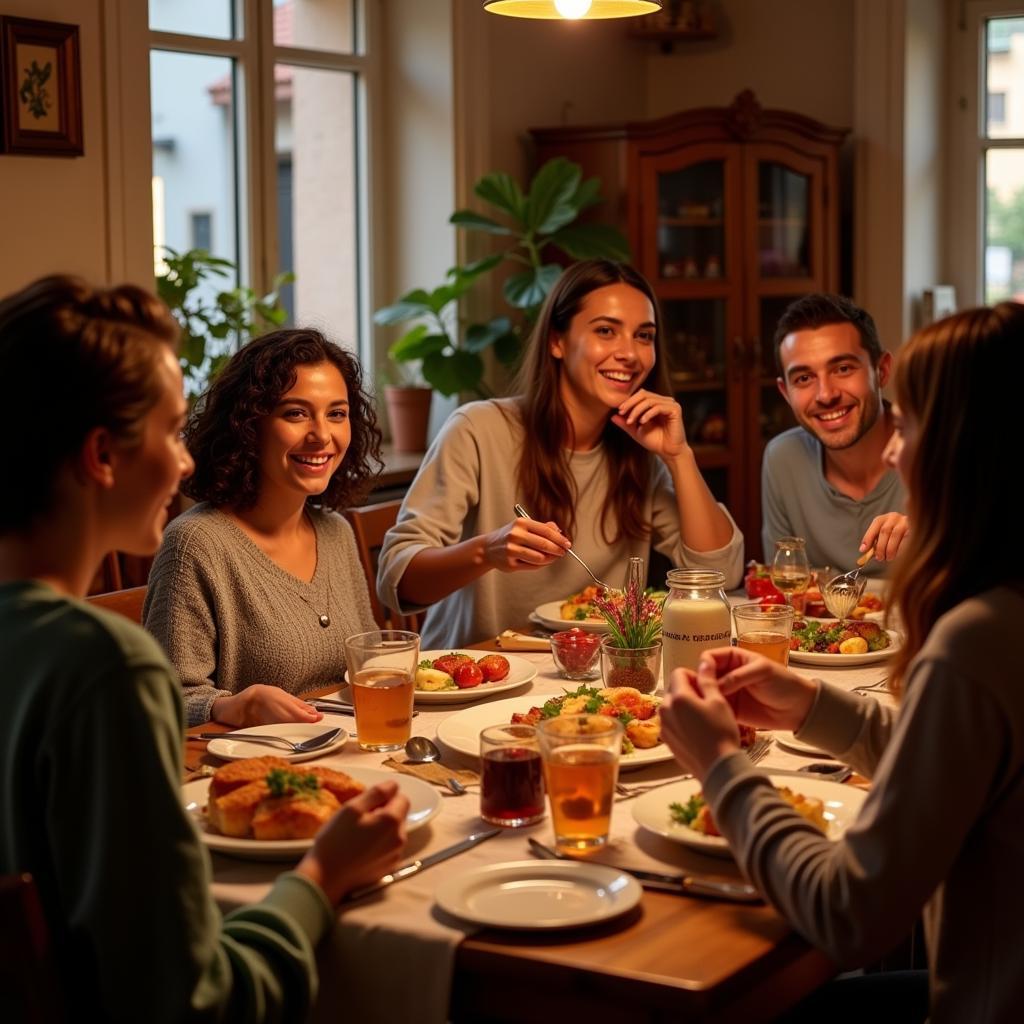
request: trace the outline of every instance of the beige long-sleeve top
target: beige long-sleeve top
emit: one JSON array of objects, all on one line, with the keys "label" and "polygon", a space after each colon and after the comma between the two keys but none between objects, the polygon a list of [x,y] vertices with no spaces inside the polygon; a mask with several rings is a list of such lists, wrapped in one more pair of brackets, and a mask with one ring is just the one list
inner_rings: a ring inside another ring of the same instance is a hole
[{"label": "beige long-sleeve top", "polygon": [[1024,629],[1024,590],[999,587],[962,603],[941,618],[912,665],[900,712],[823,684],[799,738],[831,752],[874,780],[860,817],[839,842],[831,842],[790,809],[742,754],[723,758],[712,766],[703,788],[720,827],[749,877],[807,939],[843,965],[855,965],[883,954],[908,933],[923,907],[928,952],[933,1023],[1017,1021],[1024,1001],[1024,681],[1017,645]]},{"label": "beige long-sleeve top", "polygon": [[[380,554],[377,587],[381,601],[395,610],[410,612],[422,609],[402,606],[396,589],[412,557],[424,549],[446,547],[504,526],[515,517],[517,464],[526,439],[512,398],[466,404],[454,412],[430,448],[403,503],[396,525],[388,532]],[[728,545],[712,551],[696,552],[682,543],[676,496],[671,476],[661,460],[652,457],[652,473],[644,504],[644,517],[653,525],[650,538],[624,538],[610,546],[601,534],[600,515],[609,485],[605,451],[600,448],[571,453],[570,470],[577,486],[576,530],[572,546],[601,579],[617,584],[624,579],[630,556],[649,558],[652,546],[678,566],[720,569],[726,574],[726,586],[737,586],[743,569],[743,537],[726,510],[733,532]],[[513,625],[521,625],[538,604],[566,598],[593,582],[576,560],[567,557],[536,571],[508,573],[493,571],[428,608],[422,631],[423,649],[453,647],[480,640]]]},{"label": "beige long-sleeve top", "polygon": [[[348,636],[375,629],[366,582],[350,526],[340,515],[313,510],[308,513],[316,533],[317,561],[313,578],[308,584],[279,567],[226,515],[203,502],[170,522],[150,575],[144,610],[145,627],[158,639],[181,678],[189,726],[209,720],[213,702],[255,683],[275,684],[293,693],[330,685],[343,679],[345,667],[344,639]],[[321,616],[328,616],[329,626],[321,626]]]}]

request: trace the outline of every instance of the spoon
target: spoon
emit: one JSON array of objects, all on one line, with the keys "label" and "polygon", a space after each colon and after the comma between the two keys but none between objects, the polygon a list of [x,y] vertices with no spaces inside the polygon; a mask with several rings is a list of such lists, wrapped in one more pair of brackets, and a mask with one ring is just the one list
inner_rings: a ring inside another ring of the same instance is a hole
[{"label": "spoon", "polygon": [[[441,753],[436,744],[427,737],[419,736],[412,736],[406,743],[404,748],[409,763],[431,763],[436,762],[440,763]],[[457,795],[464,795],[467,791],[466,787],[453,776],[449,776],[445,781],[450,790]]]},{"label": "spoon", "polygon": [[[606,591],[612,591],[622,589],[613,587],[600,579],[596,575],[582,558],[570,547],[567,551],[586,571],[597,585]],[[514,512],[520,517],[532,520],[534,519],[526,512],[522,505],[518,503],[514,505]]]}]

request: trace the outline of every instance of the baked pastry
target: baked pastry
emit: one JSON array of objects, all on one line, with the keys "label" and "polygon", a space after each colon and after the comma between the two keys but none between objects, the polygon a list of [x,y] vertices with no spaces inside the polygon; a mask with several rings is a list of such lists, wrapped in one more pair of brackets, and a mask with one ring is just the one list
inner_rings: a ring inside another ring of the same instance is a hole
[{"label": "baked pastry", "polygon": [[236,788],[220,797],[212,798],[212,786],[207,808],[207,819],[215,829],[225,835],[240,838],[249,837],[253,818],[259,804],[270,796],[270,789],[264,777]]},{"label": "baked pastry", "polygon": [[341,807],[338,801],[327,789],[317,788],[278,797],[268,797],[259,803],[252,818],[251,826],[254,839],[263,840],[302,839],[313,837],[330,817]]},{"label": "baked pastry", "polygon": [[212,776],[209,791],[210,799],[222,797],[233,790],[265,777],[273,769],[287,770],[291,767],[289,762],[282,758],[273,756],[263,756],[233,761],[217,769]]},{"label": "baked pastry", "polygon": [[315,766],[304,770],[303,774],[311,774],[317,779],[321,787],[333,795],[339,804],[343,804],[364,791],[365,785],[343,772],[320,766]]}]

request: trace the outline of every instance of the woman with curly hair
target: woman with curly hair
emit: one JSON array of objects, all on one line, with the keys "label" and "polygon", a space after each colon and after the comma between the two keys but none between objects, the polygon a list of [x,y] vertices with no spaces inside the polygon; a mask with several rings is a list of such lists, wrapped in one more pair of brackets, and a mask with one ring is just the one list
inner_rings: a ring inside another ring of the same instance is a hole
[{"label": "woman with curly hair", "polygon": [[[426,457],[380,554],[378,594],[388,606],[410,612],[430,605],[423,628],[423,647],[455,646],[491,636],[510,623],[524,622],[537,603],[564,598],[592,582],[576,560],[564,557],[570,543],[602,580],[621,581],[631,556],[649,557],[652,546],[677,565],[722,569],[730,586],[740,582],[743,538],[725,508],[716,502],[701,474],[684,430],[681,406],[671,396],[656,299],[648,282],[632,267],[603,259],[577,262],[562,274],[540,312],[515,388],[518,397],[466,404],[452,415]],[[512,506],[520,501],[533,518],[515,517]]]},{"label": "woman with curly hair", "polygon": [[[1024,692],[1017,641],[1024,630],[1024,548],[1019,542],[1018,475],[1006,453],[1019,435],[1017,386],[1024,374],[1024,305],[1008,302],[958,313],[922,329],[899,351],[895,374],[895,431],[885,456],[907,486],[912,531],[904,542],[892,581],[892,601],[904,626],[904,641],[890,664],[889,686],[900,701],[898,710],[809,678],[748,652],[727,648],[708,651],[695,675],[676,670],[662,716],[663,734],[680,764],[699,778],[712,812],[743,870],[798,931],[842,966],[859,966],[887,953],[923,916],[930,976],[919,980],[920,1000],[911,1010],[915,979],[877,975],[839,980],[801,1010],[800,1020],[864,1020],[870,1008],[882,1019],[942,1022],[999,1022],[1019,1019],[1024,992],[1024,945],[1020,941],[1024,886],[1020,870],[1024,839]],[[736,720],[753,726],[794,731],[802,740],[851,764],[874,783],[861,813],[839,842],[831,842],[781,800],[766,777],[739,750]],[[902,1007],[894,1003],[897,985],[910,998]]]},{"label": "woman with curly hair", "polygon": [[171,522],[151,573],[144,613],[146,627],[159,639],[182,678],[189,724],[215,720],[238,726],[284,721],[313,722],[322,716],[293,694],[342,680],[344,673],[344,637],[376,628],[351,528],[335,510],[359,503],[379,466],[380,436],[372,403],[364,392],[357,359],[312,329],[280,330],[248,343],[230,360],[198,403],[184,434],[196,471],[181,489],[200,503]]}]

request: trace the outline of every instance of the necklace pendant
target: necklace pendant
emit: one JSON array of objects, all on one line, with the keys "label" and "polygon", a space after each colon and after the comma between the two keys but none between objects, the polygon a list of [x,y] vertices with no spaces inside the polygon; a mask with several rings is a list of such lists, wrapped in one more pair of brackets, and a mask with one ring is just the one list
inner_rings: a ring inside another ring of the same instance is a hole
[{"label": "necklace pendant", "polygon": [[325,614],[321,614],[319,617],[319,622],[321,627],[325,628],[329,627],[331,621],[329,615]]}]

